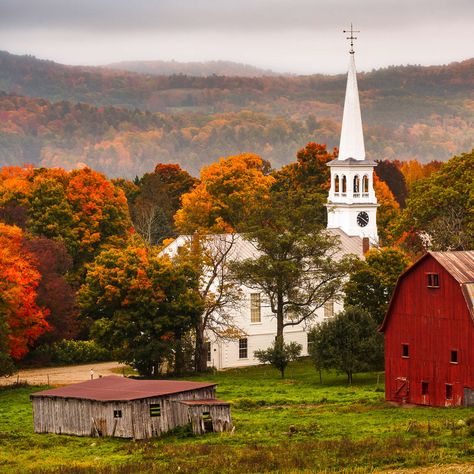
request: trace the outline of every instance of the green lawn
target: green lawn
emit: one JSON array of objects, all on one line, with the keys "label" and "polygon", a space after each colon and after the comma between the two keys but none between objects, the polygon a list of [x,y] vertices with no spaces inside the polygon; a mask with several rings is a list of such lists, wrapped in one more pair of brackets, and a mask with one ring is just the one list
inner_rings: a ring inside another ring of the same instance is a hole
[{"label": "green lawn", "polygon": [[212,434],[194,438],[186,428],[158,440],[134,442],[130,440],[86,438],[59,435],[37,435],[33,433],[29,394],[39,388],[0,389],[0,473],[31,472],[79,473],[92,471],[103,473],[167,472],[196,473],[311,472],[335,472],[360,473],[383,469],[458,462],[474,462],[474,428],[464,424],[471,419],[474,423],[474,410],[461,408],[437,409],[422,407],[398,408],[385,403],[383,396],[383,377],[376,386],[377,374],[356,374],[354,386],[347,387],[344,376],[323,373],[323,384],[319,384],[319,376],[306,360],[290,366],[286,380],[281,380],[277,371],[268,367],[258,367],[228,371],[194,379],[218,382],[218,397],[232,402],[232,414],[236,428],[234,433]]}]

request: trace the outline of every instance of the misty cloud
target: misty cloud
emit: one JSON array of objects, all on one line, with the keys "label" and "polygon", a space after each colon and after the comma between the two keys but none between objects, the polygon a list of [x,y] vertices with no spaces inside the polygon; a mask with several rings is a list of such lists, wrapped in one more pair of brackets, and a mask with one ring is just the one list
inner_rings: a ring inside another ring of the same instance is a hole
[{"label": "misty cloud", "polygon": [[198,61],[218,59],[234,60],[280,71],[303,72],[341,72],[345,69],[347,46],[342,31],[352,20],[356,28],[362,30],[357,46],[362,51],[360,64],[362,69],[405,63],[435,64],[474,57],[471,34],[474,9],[474,0],[207,0],[0,0],[0,48],[14,53],[29,54],[70,64],[104,64],[115,61],[138,59],[175,59],[181,61]]},{"label": "misty cloud", "polygon": [[182,0],[0,0],[0,25],[1,29],[25,28],[55,28],[105,32],[157,30],[166,31],[212,30],[219,31],[251,31],[307,29],[311,30],[340,28],[347,18],[358,18],[374,28],[381,29],[396,27],[402,30],[408,24],[437,21],[442,30],[442,22],[466,18],[466,14],[474,15],[474,2],[470,0],[357,0]]}]

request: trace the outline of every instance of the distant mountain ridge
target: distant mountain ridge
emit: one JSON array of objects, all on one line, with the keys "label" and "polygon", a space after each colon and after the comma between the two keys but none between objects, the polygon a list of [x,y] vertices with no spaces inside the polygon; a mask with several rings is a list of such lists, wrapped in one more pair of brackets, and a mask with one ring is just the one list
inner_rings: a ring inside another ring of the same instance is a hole
[{"label": "distant mountain ridge", "polygon": [[200,62],[185,62],[157,60],[145,60],[141,61],[125,61],[108,64],[104,66],[106,68],[143,74],[160,75],[168,76],[182,74],[197,77],[205,77],[214,75],[221,76],[254,77],[288,75],[275,73],[274,71],[262,69],[251,65],[228,61],[221,60]]},{"label": "distant mountain ridge", "polygon": [[[0,165],[31,163],[37,166],[62,166],[70,168],[84,163],[111,176],[132,177],[151,170],[157,162],[178,163],[195,175],[200,168],[222,156],[254,151],[278,167],[293,160],[296,151],[310,141],[326,143],[330,149],[338,145],[346,79],[346,75],[278,76],[247,77],[219,76],[195,77],[186,75],[158,76],[95,67],[67,66],[29,56],[18,56],[0,51],[0,96]],[[472,150],[474,143],[474,59],[443,66],[397,66],[359,74],[358,78],[367,155],[371,159],[416,159],[422,162],[447,159],[456,154]]]}]

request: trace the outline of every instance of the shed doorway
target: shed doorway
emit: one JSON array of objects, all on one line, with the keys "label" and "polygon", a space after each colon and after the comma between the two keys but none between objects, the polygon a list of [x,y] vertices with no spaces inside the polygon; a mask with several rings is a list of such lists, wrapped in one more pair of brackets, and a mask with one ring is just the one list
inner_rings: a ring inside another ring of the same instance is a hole
[{"label": "shed doorway", "polygon": [[469,388],[464,388],[464,406],[467,407],[474,407],[474,390]]}]

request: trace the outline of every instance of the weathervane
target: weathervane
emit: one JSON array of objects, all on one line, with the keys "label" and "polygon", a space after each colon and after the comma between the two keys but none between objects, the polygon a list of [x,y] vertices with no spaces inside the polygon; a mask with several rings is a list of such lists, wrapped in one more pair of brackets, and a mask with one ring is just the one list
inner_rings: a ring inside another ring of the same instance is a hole
[{"label": "weathervane", "polygon": [[353,40],[355,40],[358,38],[354,36],[354,33],[360,33],[360,31],[358,30],[353,30],[353,26],[351,22],[351,25],[350,30],[343,30],[343,33],[350,33],[350,36],[346,38],[346,39],[350,40],[351,50],[350,49],[350,54],[354,54],[353,44]]}]

